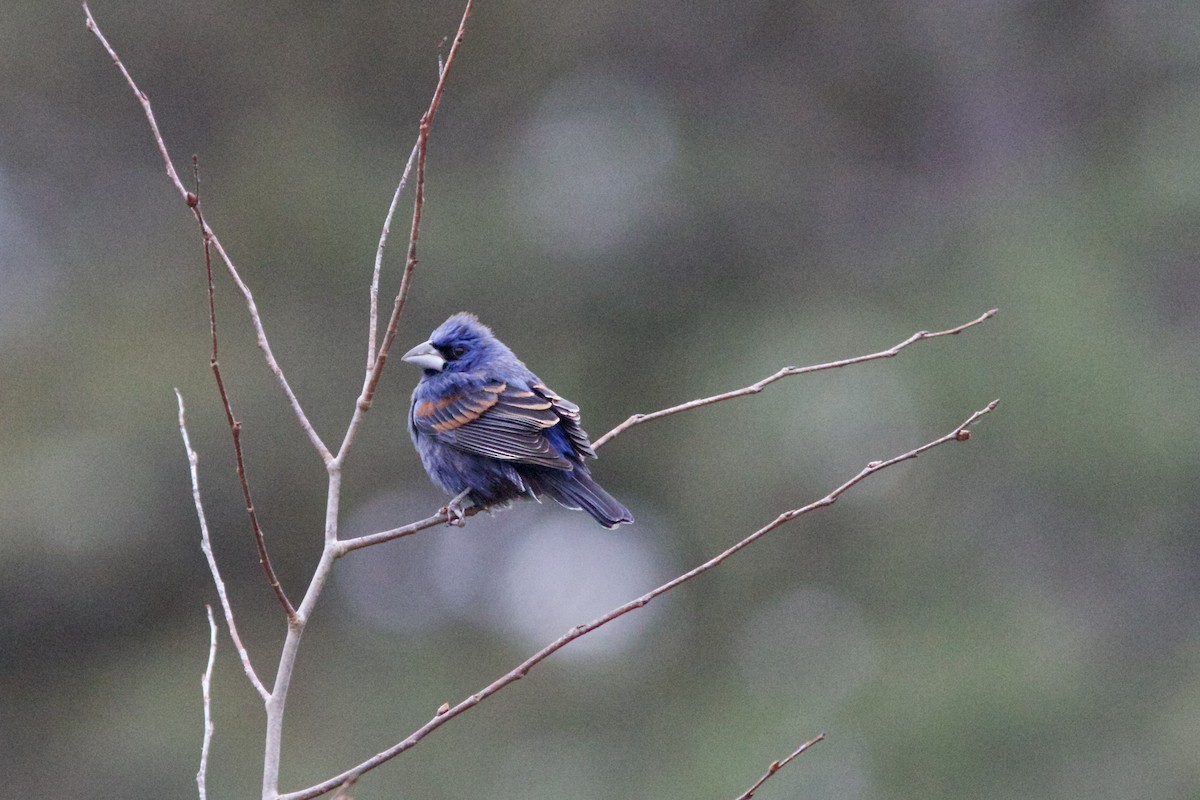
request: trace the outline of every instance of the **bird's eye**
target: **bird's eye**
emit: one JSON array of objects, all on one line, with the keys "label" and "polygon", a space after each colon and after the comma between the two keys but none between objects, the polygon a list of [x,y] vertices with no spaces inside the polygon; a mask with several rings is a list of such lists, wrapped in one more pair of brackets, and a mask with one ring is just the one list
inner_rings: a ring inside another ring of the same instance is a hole
[{"label": "bird's eye", "polygon": [[458,358],[462,356],[467,352],[467,348],[462,345],[456,345],[451,348],[451,353],[454,358]]}]

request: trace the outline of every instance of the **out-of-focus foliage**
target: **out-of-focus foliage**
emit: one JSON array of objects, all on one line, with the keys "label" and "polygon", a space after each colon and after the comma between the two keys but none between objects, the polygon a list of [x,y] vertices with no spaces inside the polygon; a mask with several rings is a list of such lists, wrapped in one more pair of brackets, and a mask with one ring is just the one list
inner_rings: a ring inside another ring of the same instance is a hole
[{"label": "out-of-focus foliage", "polygon": [[[944,432],[995,396],[1003,403],[972,438],[889,472],[626,621],[591,646],[565,653],[354,788],[354,797],[683,798],[736,796],[773,760],[822,730],[829,739],[769,782],[762,798],[1184,798],[1200,796],[1200,433],[1200,5],[1183,2],[481,3],[432,135],[420,266],[397,346],[418,342],[451,311],[475,310],[600,433],[630,414],[747,384],[781,367],[855,355],[1001,307],[988,325],[879,363],[791,380],[758,396],[636,428],[605,447],[595,475],[638,516],[639,525],[610,535],[552,507],[533,505],[347,557],[311,624],[294,683],[283,751],[287,789],[323,778],[390,744],[559,634],[715,553],[783,510],[816,499],[871,459],[896,454]],[[209,370],[202,253],[194,222],[167,184],[138,106],[72,5],[20,2],[0,14],[0,661],[0,774],[11,797],[189,797],[202,732],[199,687],[208,636],[202,604],[215,600],[199,549],[171,387],[184,391],[217,550],[258,669],[271,676],[283,623],[257,567]],[[180,169],[199,153],[206,213],[253,288],[278,357],[323,437],[339,442],[364,370],[368,271],[382,218],[461,9],[457,3],[96,3],[95,15],[151,99]],[[281,577],[295,597],[319,553],[324,473],[262,364],[238,298],[219,276],[222,365],[241,419],[256,500]],[[342,524],[358,533],[422,517],[443,500],[424,478],[403,426],[413,370],[393,361],[349,466]],[[223,637],[215,684],[211,797],[248,796],[258,784],[261,711]],[[407,210],[388,251],[384,296],[396,289]]]}]

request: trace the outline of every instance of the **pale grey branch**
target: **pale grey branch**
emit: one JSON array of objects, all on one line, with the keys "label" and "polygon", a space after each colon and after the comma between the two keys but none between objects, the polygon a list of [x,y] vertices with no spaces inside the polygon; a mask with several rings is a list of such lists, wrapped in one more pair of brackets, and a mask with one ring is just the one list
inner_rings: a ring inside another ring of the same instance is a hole
[{"label": "pale grey branch", "polygon": [[210,638],[207,665],[201,679],[204,725],[200,762],[196,777],[199,800],[207,800],[206,786],[207,766],[212,736],[214,729],[211,710],[211,683],[217,649],[217,628],[210,603],[205,605],[210,632]]},{"label": "pale grey branch", "polygon": [[186,424],[184,403],[180,391],[175,389],[178,405],[178,424],[188,460],[193,498],[201,532],[201,548],[206,558],[229,630],[230,637],[237,651],[246,675],[252,685],[265,702],[270,695],[258,677],[251,663],[248,653],[239,636],[231,605],[213,553],[199,485],[198,470],[198,454],[192,449]]},{"label": "pale grey branch", "polygon": [[411,748],[450,720],[467,711],[523,677],[534,667],[575,640],[630,612],[645,606],[656,598],[713,568],[781,526],[803,515],[832,504],[845,492],[872,475],[907,460],[913,459],[934,448],[951,441],[967,441],[970,437],[969,426],[996,408],[999,401],[994,400],[948,433],[909,451],[886,460],[870,462],[859,472],[822,498],[807,505],[779,514],[775,519],[711,559],[664,584],[588,623],[575,627],[488,685],[453,706],[439,709],[431,719],[403,740],[352,768],[328,780],[302,790],[281,795],[279,800],[309,800],[333,790]]}]

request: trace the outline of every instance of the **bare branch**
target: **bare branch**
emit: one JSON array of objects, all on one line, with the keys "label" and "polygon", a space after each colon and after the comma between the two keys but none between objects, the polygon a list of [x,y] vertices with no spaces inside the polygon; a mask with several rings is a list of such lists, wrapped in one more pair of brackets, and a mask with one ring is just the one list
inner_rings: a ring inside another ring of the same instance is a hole
[{"label": "bare branch", "polygon": [[[368,334],[368,350],[366,368],[368,377],[373,369],[376,356],[376,342],[378,322],[378,297],[383,255],[390,232],[392,222],[401,195],[407,183],[411,170],[420,148],[419,140],[414,145],[403,171],[386,214],[375,256],[370,291],[369,329]],[[439,63],[439,77],[443,71]]]},{"label": "bare branch", "polygon": [[199,800],[206,800],[206,779],[208,758],[214,727],[212,722],[210,689],[217,648],[217,628],[211,606],[206,603],[206,610],[210,633],[209,653],[206,668],[201,681],[203,703],[204,729],[200,762],[196,777]]},{"label": "bare branch", "polygon": [[[383,255],[399,199],[406,185],[413,165],[421,148],[421,139],[419,133],[418,140],[413,146],[386,214],[375,256],[370,291],[368,349],[366,369],[369,376],[373,368],[376,357],[376,343],[378,320],[378,294]],[[445,71],[445,63],[439,51],[438,64],[438,75],[440,83]],[[462,29],[460,24],[460,39]]]},{"label": "bare branch", "polygon": [[198,472],[198,454],[192,449],[185,421],[185,411],[181,393],[175,388],[178,403],[179,417],[179,427],[188,459],[193,498],[201,531],[201,548],[206,558],[228,626],[230,637],[237,651],[247,678],[265,702],[271,696],[258,677],[238,633],[232,609],[213,552],[199,487]]},{"label": "bare branch", "polygon": [[324,461],[328,463],[332,455],[311,424],[276,359],[268,341],[253,295],[213,231],[203,221],[197,209],[195,196],[183,184],[172,163],[169,153],[154,116],[148,96],[140,90],[118,55],[101,32],[86,2],[83,2],[87,27],[94,33],[121,73],[141,105],[164,164],[167,175],[200,224],[207,241],[216,249],[230,276],[241,293],[257,338],[257,343],[270,370],[283,390],[300,425]]},{"label": "bare branch", "polygon": [[[458,518],[449,511],[447,507],[443,507],[435,514],[422,520],[397,528],[338,542],[337,555],[339,557],[358,549],[379,544],[418,533],[425,530],[445,524],[449,524]],[[469,507],[462,512],[461,517],[470,517],[479,513],[482,509],[475,507]]]},{"label": "bare branch", "polygon": [[472,0],[467,0],[458,30],[444,62],[439,65],[439,79],[429,107],[419,123],[417,178],[412,222],[405,268],[395,302],[393,312],[378,355],[373,384],[368,387],[367,397],[368,403],[391,344],[395,337],[398,321],[411,285],[411,277],[417,263],[417,244],[424,199],[425,167],[429,132],[443,95],[448,75],[465,37],[466,26],[471,14],[473,5]]},{"label": "bare branch", "polygon": [[825,739],[824,733],[806,742],[782,760],[774,761],[768,768],[767,772],[756,781],[756,782],[735,800],[750,800],[761,786],[777,772],[811,747]]},{"label": "bare branch", "polygon": [[957,327],[936,332],[920,331],[889,349],[867,355],[803,367],[785,367],[772,375],[744,388],[701,399],[694,400],[672,407],[650,413],[633,415],[616,427],[596,440],[593,446],[598,448],[629,428],[642,423],[735,398],[759,393],[767,386],[786,377],[849,366],[875,360],[893,357],[906,347],[920,341],[957,334],[989,319],[997,313],[997,309],[992,309],[975,319]]},{"label": "bare branch", "polygon": [[443,95],[447,78],[464,39],[466,28],[473,6],[472,0],[467,0],[454,41],[440,70],[439,78],[429,106],[420,121],[417,145],[417,176],[413,212],[406,263],[391,315],[372,368],[368,371],[363,388],[337,456],[339,463],[345,455],[356,434],[363,417],[370,406],[397,331],[398,323],[410,289],[412,275],[417,263],[417,244],[424,201],[425,166],[429,132]]},{"label": "bare branch", "polygon": [[[212,339],[211,364],[233,439],[240,482],[265,573],[288,617],[288,631],[280,656],[273,692],[268,692],[256,673],[236,628],[233,613],[212,549],[198,482],[198,457],[189,440],[182,397],[178,390],[179,427],[188,457],[194,501],[201,528],[201,542],[236,650],[248,679],[265,702],[267,720],[262,796],[271,800],[300,800],[351,787],[359,776],[419,743],[430,733],[528,674],[531,669],[570,643],[713,568],[772,531],[802,515],[831,504],[852,487],[877,472],[919,455],[951,440],[966,441],[970,436],[969,426],[996,407],[997,400],[977,412],[950,433],[886,461],[874,461],[822,499],[784,513],[708,561],[588,623],[577,626],[471,696],[452,706],[442,705],[430,720],[402,741],[339,776],[299,792],[279,796],[277,789],[284,709],[301,637],[335,560],[349,552],[463,518],[449,509],[404,527],[345,541],[337,540],[337,517],[343,461],[371,404],[395,337],[417,263],[417,246],[423,209],[426,159],[430,129],[444,93],[447,76],[462,43],[473,0],[466,0],[459,28],[443,64],[439,57],[439,78],[428,109],[421,118],[417,140],[387,212],[376,253],[370,291],[371,304],[367,367],[362,389],[338,452],[333,454],[313,428],[270,348],[253,295],[201,212],[198,196],[184,187],[173,165],[149,102],[96,24],[87,3],[83,2],[88,27],[97,36],[141,104],[168,176],[197,220],[204,242]],[[240,442],[241,425],[236,418],[219,369],[211,251],[214,247],[242,296],[268,366],[282,388],[302,429],[325,463],[329,476],[324,549],[299,608],[292,607],[272,569],[249,489]],[[995,310],[956,328],[935,332],[921,331],[886,351],[804,368],[788,367],[748,387],[647,414],[635,414],[595,442],[597,448],[633,425],[757,392],[781,378],[891,357],[917,341],[956,334],[992,317]],[[415,162],[417,176],[405,266],[389,320],[377,349],[378,295],[383,256],[397,204]],[[205,778],[212,732],[210,686],[216,651],[216,624],[209,606],[210,654],[203,681],[205,731],[197,782],[201,800],[206,796]],[[738,799],[749,798],[764,782],[822,738],[823,734],[769,767],[769,771]]]},{"label": "bare branch", "polygon": [[279,800],[307,800],[331,791],[413,747],[433,731],[526,675],[532,668],[575,640],[636,609],[642,608],[656,598],[711,569],[781,526],[803,515],[832,504],[845,492],[872,475],[907,460],[913,459],[934,448],[951,441],[965,441],[970,438],[969,427],[997,406],[997,399],[974,413],[950,432],[903,454],[885,460],[869,462],[861,471],[819,500],[804,506],[780,514],[775,519],[711,559],[666,583],[586,624],[575,627],[482,689],[447,709],[441,709],[426,723],[400,742],[341,774],[314,786],[280,796]]},{"label": "bare branch", "polygon": [[[750,386],[711,397],[699,399],[648,414],[635,414],[597,440],[593,445],[594,449],[598,449],[625,430],[643,422],[690,410],[734,398],[758,393],[766,386],[786,377],[842,367],[894,356],[909,345],[922,340],[957,334],[989,319],[997,313],[997,309],[992,309],[974,320],[954,328],[936,332],[921,331],[887,350],[834,362],[802,367],[787,367]],[[407,536],[450,522],[450,516],[444,507],[437,513],[425,519],[400,527],[344,541],[340,545],[338,555]],[[479,509],[468,509],[466,516],[473,516]]]},{"label": "bare branch", "polygon": [[332,800],[351,800],[350,796],[348,792],[353,786],[357,780],[357,777],[352,777],[346,781],[343,785],[339,787],[337,792]]},{"label": "bare branch", "polygon": [[295,611],[280,583],[271,563],[266,547],[264,534],[257,516],[248,482],[241,443],[241,422],[236,418],[221,374],[218,357],[218,339],[213,275],[211,261],[211,235],[204,221],[199,198],[199,176],[198,161],[194,155],[193,166],[197,191],[191,196],[194,200],[191,204],[199,225],[204,247],[204,257],[206,271],[211,340],[210,366],[214,376],[232,438],[237,472],[247,512],[258,551],[259,559],[269,585],[285,612],[290,624],[294,621]]},{"label": "bare branch", "polygon": [[[440,68],[439,78],[429,107],[421,120],[416,150],[417,181],[406,268],[384,338],[365,377],[363,387],[337,454],[325,458],[328,479],[324,550],[295,616],[291,619],[280,656],[272,693],[266,704],[267,726],[265,740],[262,796],[267,800],[277,800],[283,719],[297,652],[307,622],[338,554],[337,525],[343,463],[364,416],[370,405],[391,345],[395,337],[399,316],[407,296],[411,275],[416,264],[416,245],[424,199],[425,161],[430,127],[445,89],[445,82],[456,54],[461,46],[472,7],[472,0],[467,0],[454,43],[445,62]],[[380,258],[390,224],[390,210],[376,259]],[[373,279],[372,306],[373,311],[377,300],[377,280]],[[374,335],[377,319],[372,319],[370,337]]]}]

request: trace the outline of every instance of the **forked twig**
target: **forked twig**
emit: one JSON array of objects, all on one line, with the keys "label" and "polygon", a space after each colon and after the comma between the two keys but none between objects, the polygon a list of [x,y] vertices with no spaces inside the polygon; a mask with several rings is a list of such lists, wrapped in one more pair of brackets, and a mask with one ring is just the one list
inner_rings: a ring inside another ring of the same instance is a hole
[{"label": "forked twig", "polygon": [[467,0],[456,35],[444,61],[439,68],[439,78],[429,106],[421,118],[419,126],[416,163],[417,173],[413,211],[406,262],[399,289],[395,298],[391,315],[372,368],[367,373],[363,387],[337,456],[339,462],[345,456],[372,401],[397,331],[399,320],[410,290],[412,275],[417,264],[417,245],[423,208],[426,159],[429,132],[443,96],[447,78],[465,37],[466,26],[472,12],[473,0]]},{"label": "forked twig", "polygon": [[810,748],[826,738],[823,733],[806,742],[786,757],[780,760],[772,762],[765,774],[743,793],[734,800],[750,800],[754,794],[764,783],[781,769]]},{"label": "forked twig", "polygon": [[[367,363],[366,368],[368,376],[372,373],[377,355],[376,350],[376,343],[378,320],[378,294],[382,265],[382,259],[399,199],[407,183],[412,167],[422,148],[422,137],[419,131],[418,140],[414,145],[404,168],[385,217],[376,251],[369,294],[370,298]],[[446,65],[439,52],[438,67],[439,85],[445,73]],[[466,20],[465,15],[455,42],[460,43]],[[440,85],[435,88],[435,100],[442,89]],[[468,3],[467,15],[470,10]]]},{"label": "forked twig", "polygon": [[224,614],[231,638],[248,679],[265,702],[271,696],[258,677],[238,633],[231,605],[212,550],[207,523],[200,492],[198,474],[198,455],[191,445],[186,425],[184,404],[179,390],[175,388],[178,404],[178,423],[189,465],[193,499],[201,531],[201,548],[206,558]]},{"label": "forked twig", "polygon": [[820,364],[802,367],[787,367],[749,386],[709,397],[690,401],[676,406],[645,414],[635,414],[595,441],[594,447],[598,448],[629,428],[633,426],[682,412],[736,398],[759,393],[767,386],[783,378],[849,366],[875,360],[893,357],[905,348],[917,342],[960,333],[991,318],[997,313],[997,309],[991,309],[976,319],[954,328],[935,332],[921,331],[888,349],[871,354]]},{"label": "forked twig", "polygon": [[[946,435],[886,461],[875,461],[818,501],[786,512],[708,561],[588,623],[572,629],[476,693],[454,705],[440,707],[434,717],[402,741],[336,777],[300,791],[282,795],[277,793],[283,712],[301,635],[335,559],[346,553],[442,524],[451,518],[447,510],[401,528],[344,541],[337,541],[337,518],[342,464],[373,398],[395,337],[417,263],[417,245],[424,200],[424,184],[429,132],[441,100],[449,70],[462,43],[473,0],[467,0],[462,19],[444,64],[439,64],[439,79],[428,109],[421,118],[417,141],[388,211],[377,250],[371,286],[371,306],[367,370],[362,389],[337,454],[331,452],[310,423],[271,350],[252,294],[200,211],[198,196],[186,190],[173,166],[150,103],[98,27],[85,1],[83,5],[88,25],[113,60],[141,104],[168,175],[195,216],[204,240],[212,336],[212,366],[233,438],[244,497],[268,580],[288,614],[289,625],[272,692],[268,692],[255,672],[235,626],[232,610],[213,554],[199,488],[196,452],[191,447],[185,422],[183,401],[178,389],[179,425],[188,458],[194,500],[201,528],[201,542],[235,646],[248,679],[265,702],[268,721],[264,765],[263,796],[277,800],[301,800],[350,786],[363,774],[417,744],[430,733],[526,675],[534,667],[568,644],[713,568],[767,534],[802,515],[831,504],[852,487],[877,472],[917,456],[948,441],[969,439],[969,426],[996,407],[995,400]],[[330,477],[326,521],[326,545],[299,609],[293,609],[272,570],[249,491],[240,444],[240,423],[236,420],[219,370],[211,256],[214,247],[242,295],[267,364],[286,395],[297,420],[326,465]],[[934,332],[921,331],[889,349],[869,355],[800,368],[789,367],[747,387],[650,413],[633,415],[594,443],[598,448],[631,426],[757,392],[782,378],[892,357],[917,341],[956,334],[990,318],[997,312],[993,310],[957,328]],[[403,274],[383,338],[376,350],[379,279],[383,254],[397,202],[414,162],[417,172],[412,222]],[[209,607],[210,657],[203,681],[206,729],[197,781],[202,800],[205,795],[205,777],[212,727],[209,691],[216,646],[216,625]],[[772,766],[739,800],[748,800],[764,782],[822,738],[822,734]]]},{"label": "forked twig", "polygon": [[482,689],[449,708],[440,708],[434,717],[403,740],[352,768],[328,780],[302,790],[281,795],[279,800],[308,800],[333,790],[409,749],[450,720],[467,711],[526,675],[532,668],[577,639],[636,609],[642,608],[656,598],[718,565],[776,529],[803,515],[832,504],[849,489],[876,473],[907,460],[913,459],[934,448],[951,441],[967,441],[970,437],[969,427],[996,407],[999,400],[994,400],[948,433],[914,449],[886,460],[869,462],[861,471],[819,500],[802,507],[781,513],[772,521],[706,562],[631,601],[586,624],[575,627]]},{"label": "forked twig", "polygon": [[[766,386],[786,377],[842,367],[895,356],[903,349],[919,341],[957,334],[994,317],[998,309],[992,309],[973,320],[957,327],[936,332],[920,331],[894,346],[879,352],[837,361],[803,367],[786,367],[748,387],[692,401],[648,414],[636,414],[596,440],[593,446],[597,450],[623,431],[637,424],[728,400],[759,393]],[[338,557],[355,550],[412,535],[449,522],[450,518],[447,511],[443,509],[434,515],[407,525],[339,542]],[[473,516],[479,509],[468,510],[467,516]]]},{"label": "forked twig", "polygon": [[451,67],[464,39],[466,26],[472,10],[472,0],[466,0],[462,18],[452,46],[444,63],[440,66],[438,82],[428,109],[421,118],[417,143],[417,178],[406,266],[388,326],[372,366],[365,377],[363,387],[336,455],[325,458],[328,480],[323,551],[295,616],[291,619],[281,652],[271,696],[266,703],[266,728],[262,796],[268,800],[277,800],[284,714],[299,645],[307,622],[336,560],[338,519],[343,464],[371,401],[392,344],[416,263],[416,249],[424,200],[425,163],[430,127],[443,95]]},{"label": "forked twig", "polygon": [[255,331],[258,345],[270,370],[283,390],[301,427],[325,462],[331,459],[332,455],[311,424],[276,359],[268,341],[253,295],[213,231],[204,223],[197,210],[195,197],[183,184],[171,161],[170,155],[155,118],[149,98],[138,86],[122,61],[101,31],[85,1],[82,6],[86,16],[87,27],[94,33],[121,73],[142,107],[169,178],[189,208],[197,218],[206,237],[217,251],[229,274],[242,295],[253,327]]}]

